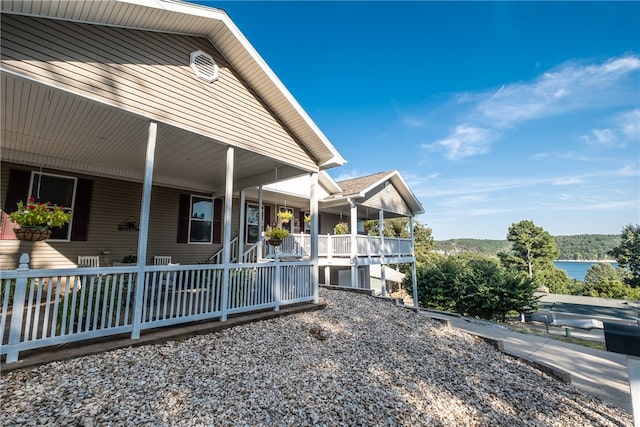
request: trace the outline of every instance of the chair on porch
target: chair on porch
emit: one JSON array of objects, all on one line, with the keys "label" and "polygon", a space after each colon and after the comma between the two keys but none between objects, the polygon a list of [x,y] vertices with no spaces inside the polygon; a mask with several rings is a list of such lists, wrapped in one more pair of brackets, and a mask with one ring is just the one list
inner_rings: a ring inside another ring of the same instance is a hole
[{"label": "chair on porch", "polygon": [[172,257],[170,256],[154,256],[154,260],[153,264],[156,265],[167,265],[171,264],[171,261]]},{"label": "chair on porch", "polygon": [[[159,284],[164,287],[168,285],[171,288],[173,288],[174,282],[175,272],[161,272],[161,278]],[[161,266],[168,265],[166,266],[180,265],[177,263],[171,263],[172,257],[170,256],[154,256],[153,264],[157,266]]]},{"label": "chair on porch", "polygon": [[[77,264],[78,268],[95,268],[99,267],[99,256],[78,256],[78,260]],[[78,276],[76,279],[76,284],[77,282],[78,289],[82,289],[82,285],[85,279],[91,276]],[[99,276],[93,276],[94,279]]]},{"label": "chair on porch", "polygon": [[77,265],[79,267],[88,267],[90,268],[95,267],[99,267],[99,256],[78,256],[78,260]]}]

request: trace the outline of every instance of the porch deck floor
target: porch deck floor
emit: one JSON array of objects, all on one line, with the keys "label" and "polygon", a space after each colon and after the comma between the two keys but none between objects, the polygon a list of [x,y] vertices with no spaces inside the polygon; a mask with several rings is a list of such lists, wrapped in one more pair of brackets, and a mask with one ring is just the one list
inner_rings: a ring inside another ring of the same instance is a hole
[{"label": "porch deck floor", "polygon": [[326,303],[304,303],[281,307],[279,311],[267,310],[228,316],[227,321],[213,320],[153,329],[142,331],[139,339],[131,339],[127,333],[97,340],[83,341],[29,351],[21,352],[19,362],[6,364],[4,354],[0,363],[0,375],[17,370],[31,368],[55,361],[66,360],[109,351],[122,348],[163,343],[168,341],[181,340],[197,335],[205,334],[219,331],[236,326],[303,312],[325,309]]}]

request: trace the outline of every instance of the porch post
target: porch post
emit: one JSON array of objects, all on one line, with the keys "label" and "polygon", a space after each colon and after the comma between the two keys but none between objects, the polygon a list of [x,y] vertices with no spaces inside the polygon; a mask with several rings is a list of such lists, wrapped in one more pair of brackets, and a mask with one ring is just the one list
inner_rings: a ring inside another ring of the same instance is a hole
[{"label": "porch post", "polygon": [[246,221],[246,209],[245,196],[246,198],[245,190],[240,190],[240,218],[239,225],[238,250],[238,263],[244,263],[245,261],[243,257],[244,249]]},{"label": "porch post", "polygon": [[380,266],[381,272],[381,294],[382,298],[387,296],[386,283],[386,273],[385,264],[381,264]]},{"label": "porch post", "polygon": [[230,267],[230,257],[231,253],[230,249],[231,235],[232,209],[233,186],[234,166],[234,148],[230,146],[227,149],[226,164],[225,201],[223,243],[223,266],[224,264],[221,302],[222,306],[221,321],[227,321],[228,292]]},{"label": "porch post", "polygon": [[356,264],[357,257],[358,253],[357,242],[357,207],[356,203],[349,199],[350,207],[350,224],[351,256],[351,286],[355,288],[359,288],[358,273],[358,268]]},{"label": "porch post", "polygon": [[381,254],[386,255],[385,251],[384,232],[384,211],[380,209],[379,213],[378,224],[380,241],[381,245]]},{"label": "porch post", "polygon": [[134,313],[131,338],[139,340],[142,320],[142,308],[145,277],[145,268],[147,252],[148,229],[152,186],[153,180],[153,171],[155,159],[155,153],[157,138],[157,122],[150,122],[149,125],[143,188],[143,193],[139,225],[138,245],[137,256],[137,268]]},{"label": "porch post", "polygon": [[413,260],[412,267],[412,281],[413,293],[414,307],[417,314],[419,311],[419,307],[417,289],[417,276],[415,255],[414,244],[414,218],[415,217],[411,216],[409,225],[410,229],[410,249]]},{"label": "porch post", "polygon": [[317,304],[319,300],[318,292],[319,280],[319,270],[318,259],[319,253],[318,240],[319,236],[318,221],[318,172],[314,172],[310,174],[310,212],[311,220],[310,224],[311,228],[311,241],[310,247],[312,267],[311,276],[312,285],[314,290],[314,304]]},{"label": "porch post", "polygon": [[257,257],[257,261],[261,261],[263,256],[262,252],[263,248],[263,243],[262,239],[264,226],[264,217],[263,194],[263,188],[260,184],[258,191],[258,234]]},{"label": "porch post", "polygon": [[19,265],[17,270],[18,274],[14,290],[14,299],[10,324],[8,343],[9,349],[6,355],[6,363],[11,363],[18,362],[20,352],[14,349],[20,342],[22,327],[26,294],[28,278],[26,276],[29,270],[30,256],[26,253],[22,253],[19,260]]}]

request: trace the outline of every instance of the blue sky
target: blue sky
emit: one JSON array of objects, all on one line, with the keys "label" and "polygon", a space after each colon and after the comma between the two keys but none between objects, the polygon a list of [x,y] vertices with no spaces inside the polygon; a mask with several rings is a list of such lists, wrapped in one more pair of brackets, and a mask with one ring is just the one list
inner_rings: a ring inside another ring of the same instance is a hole
[{"label": "blue sky", "polygon": [[230,17],[347,161],[346,166],[328,171],[337,180],[397,169],[423,204],[426,213],[417,219],[432,228],[436,240],[467,237],[504,240],[510,225],[527,218],[554,235],[587,234],[618,234],[626,224],[640,222],[640,2],[246,2],[199,2],[226,10]]}]

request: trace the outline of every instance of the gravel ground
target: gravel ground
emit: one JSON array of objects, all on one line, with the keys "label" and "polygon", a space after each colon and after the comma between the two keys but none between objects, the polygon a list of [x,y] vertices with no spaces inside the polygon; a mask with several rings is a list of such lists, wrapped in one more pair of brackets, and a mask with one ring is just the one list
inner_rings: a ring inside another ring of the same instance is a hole
[{"label": "gravel ground", "polygon": [[0,425],[151,426],[452,426],[585,426],[590,425],[631,426],[633,422],[629,415],[496,350],[478,338],[452,329],[381,300],[351,293],[321,289],[320,295],[328,304],[327,309],[273,319],[167,344],[123,349],[68,361],[56,362],[33,369],[8,373],[0,378]]}]

